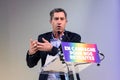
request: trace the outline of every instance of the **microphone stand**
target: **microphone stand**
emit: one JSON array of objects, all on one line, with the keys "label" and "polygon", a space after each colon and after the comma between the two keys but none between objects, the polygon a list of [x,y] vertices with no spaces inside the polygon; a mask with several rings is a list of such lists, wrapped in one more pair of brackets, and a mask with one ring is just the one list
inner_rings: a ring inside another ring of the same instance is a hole
[{"label": "microphone stand", "polygon": [[[63,53],[61,43],[59,48],[60,49],[58,49],[60,53],[59,52],[59,57],[62,62],[62,64],[66,64],[67,69],[68,73],[65,73],[65,80],[70,80],[69,77],[69,73],[70,71],[67,63],[65,62]],[[61,32],[59,30],[58,33],[59,39],[62,43],[62,39],[60,37]]]},{"label": "microphone stand", "polygon": [[69,73],[70,71],[68,65],[65,61],[63,57],[64,57],[62,52],[60,48],[61,48],[61,46],[60,44],[59,53],[60,51],[59,56],[61,62],[62,60],[62,64],[66,64],[67,69],[68,73],[65,73],[65,80],[70,80],[69,77]]},{"label": "microphone stand", "polygon": [[[59,54],[60,59],[62,61],[63,64],[66,64],[67,67],[68,73],[66,73],[66,76],[65,76],[66,80],[72,80],[70,79],[70,70],[69,70],[68,64],[65,62],[64,58],[63,58],[64,56],[63,56],[62,46],[60,45],[60,47],[59,47],[59,52],[61,53]],[[72,65],[72,69],[74,70],[72,72],[73,72],[73,78],[74,80],[77,80],[77,77],[75,72],[75,67],[73,63],[71,65]],[[61,38],[60,38],[60,34],[62,33],[60,31],[58,31],[59,40],[62,42]],[[66,78],[67,77],[67,78]]]}]

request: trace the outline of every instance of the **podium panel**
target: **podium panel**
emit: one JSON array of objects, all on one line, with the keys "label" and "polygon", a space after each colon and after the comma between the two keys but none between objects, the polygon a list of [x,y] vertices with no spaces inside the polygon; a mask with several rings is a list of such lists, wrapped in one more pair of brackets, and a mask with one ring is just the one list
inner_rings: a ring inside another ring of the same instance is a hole
[{"label": "podium panel", "polygon": [[[66,80],[80,80],[79,77],[80,70],[81,71],[83,70],[92,64],[93,63],[100,63],[100,59],[98,53],[99,53],[97,48],[96,44],[91,44],[75,43],[67,42],[63,42],[61,43],[62,49],[61,53],[62,52],[64,52],[59,54],[63,54],[63,56],[64,64],[62,60],[61,62],[60,55],[56,55],[54,59],[52,60],[50,60],[52,61],[47,63],[50,63],[42,67],[42,69],[41,73],[44,74],[59,73],[61,75],[67,75],[66,78],[67,76]],[[72,78],[69,77],[69,75],[72,75]]]}]

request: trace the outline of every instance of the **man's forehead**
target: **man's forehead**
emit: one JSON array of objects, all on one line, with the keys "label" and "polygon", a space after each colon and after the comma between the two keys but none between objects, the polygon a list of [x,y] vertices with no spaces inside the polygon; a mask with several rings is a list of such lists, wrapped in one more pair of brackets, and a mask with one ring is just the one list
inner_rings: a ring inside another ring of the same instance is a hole
[{"label": "man's forehead", "polygon": [[65,14],[62,12],[55,12],[54,15],[54,17],[65,17]]}]

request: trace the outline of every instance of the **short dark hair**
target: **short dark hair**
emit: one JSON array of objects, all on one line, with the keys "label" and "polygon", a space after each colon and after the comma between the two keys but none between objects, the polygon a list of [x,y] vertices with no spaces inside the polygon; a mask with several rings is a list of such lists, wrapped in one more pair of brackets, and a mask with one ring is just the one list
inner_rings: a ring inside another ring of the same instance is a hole
[{"label": "short dark hair", "polygon": [[67,14],[65,10],[61,8],[53,8],[55,9],[51,10],[50,15],[50,19],[51,21],[53,17],[55,12],[63,12],[64,13],[66,18],[67,18]]}]

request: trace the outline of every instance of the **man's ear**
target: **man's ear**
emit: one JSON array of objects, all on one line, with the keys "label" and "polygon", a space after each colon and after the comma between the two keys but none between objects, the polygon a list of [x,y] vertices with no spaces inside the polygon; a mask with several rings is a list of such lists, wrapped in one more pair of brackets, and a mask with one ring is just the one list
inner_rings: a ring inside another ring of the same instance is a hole
[{"label": "man's ear", "polygon": [[66,24],[68,21],[69,20],[66,20]]},{"label": "man's ear", "polygon": [[49,19],[50,25],[52,23],[51,19],[50,21]]}]

